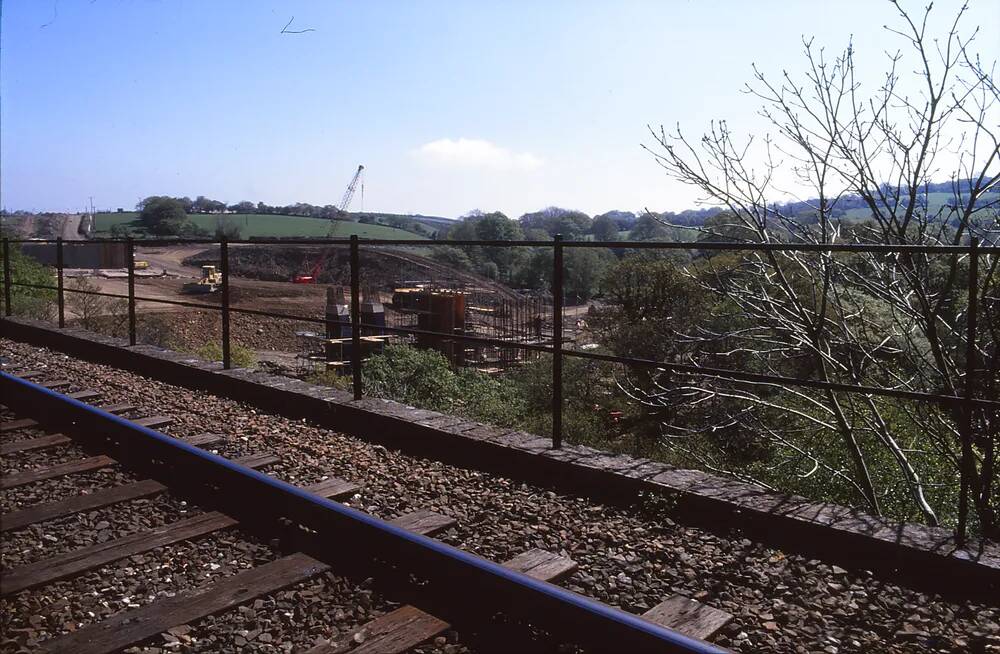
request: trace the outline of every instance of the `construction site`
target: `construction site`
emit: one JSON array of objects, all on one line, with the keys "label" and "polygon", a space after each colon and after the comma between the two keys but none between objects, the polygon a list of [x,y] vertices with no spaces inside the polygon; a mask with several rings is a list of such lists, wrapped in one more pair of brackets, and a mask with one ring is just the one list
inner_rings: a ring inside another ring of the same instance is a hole
[{"label": "construction site", "polygon": [[[553,308],[550,295],[523,293],[472,273],[453,269],[425,256],[427,247],[365,246],[361,248],[360,313],[362,360],[382,351],[389,343],[403,343],[440,352],[455,368],[468,367],[492,374],[538,357],[536,352],[515,346],[552,344]],[[230,305],[234,310],[233,339],[255,352],[256,358],[301,373],[325,368],[350,373],[352,330],[349,262],[346,246],[243,244],[229,247]],[[146,334],[145,339],[191,349],[220,337],[221,319],[219,310],[187,305],[221,305],[222,275],[218,247],[181,244],[170,246],[136,246],[134,280],[138,316],[154,324],[159,333]],[[84,282],[91,291],[127,296],[128,273],[121,244],[82,243],[64,247],[67,253],[90,248],[90,259],[74,253],[74,267],[66,269],[67,289]],[[587,306],[565,308],[565,339],[571,341],[579,324],[572,316],[585,313]],[[55,245],[40,244],[29,251],[42,262],[54,257]],[[288,319],[238,313],[238,309],[265,309]],[[70,322],[83,318],[75,312],[73,299],[66,305]],[[311,270],[315,279],[303,283],[296,271]]]},{"label": "construction site", "polygon": [[[363,280],[359,299],[361,360],[378,353],[389,343],[404,343],[441,352],[454,367],[471,367],[490,374],[531,359],[538,355],[515,345],[547,345],[552,343],[552,299],[526,294],[472,274],[455,271],[421,255],[389,247],[377,248],[363,247]],[[323,253],[307,246],[267,246],[247,245],[230,249],[233,307],[254,307],[264,298],[273,312],[325,319],[325,325],[299,325],[294,331],[298,343],[290,343],[287,336],[276,336],[275,343],[259,343],[267,349],[295,351],[297,358],[349,373],[352,342],[351,295],[344,247],[336,246]],[[182,293],[199,293],[210,300],[218,291],[216,264],[204,263],[215,260],[211,251],[202,251],[187,260],[202,265],[201,280],[181,286]],[[300,283],[278,271],[295,269],[297,261],[308,261],[310,255],[321,257],[326,266],[314,271],[317,282]],[[285,276],[289,281],[266,279]],[[482,339],[493,343],[482,343],[470,339]]]},{"label": "construction site", "polygon": [[[359,254],[359,313],[361,361],[381,352],[389,343],[402,343],[440,352],[454,368],[470,367],[491,375],[538,357],[537,352],[516,346],[545,346],[553,343],[553,308],[551,294],[519,291],[498,281],[437,261],[428,241],[411,245],[362,245]],[[237,343],[253,351],[256,359],[297,375],[323,369],[350,374],[352,361],[351,270],[347,245],[283,244],[281,240],[257,243],[230,244],[227,257],[230,308],[235,309],[233,334]],[[69,216],[62,227],[64,244],[44,242],[24,244],[23,253],[44,265],[62,268],[69,284],[91,293],[127,296],[130,271],[135,288],[136,310],[149,326],[142,340],[194,350],[208,342],[219,342],[222,318],[215,306],[222,303],[223,276],[220,246],[179,242],[174,245],[134,246],[131,267],[125,242],[91,241],[79,226],[93,221],[91,215]],[[84,315],[116,312],[112,302],[69,302],[69,320],[84,320],[88,327],[115,322],[113,315]],[[364,165],[358,165],[336,208],[345,216],[358,192],[364,194]],[[588,306],[564,308],[564,341],[573,341],[583,321],[566,318],[580,317]],[[336,238],[341,221],[330,220],[328,237]],[[265,308],[276,316],[239,313],[239,309],[258,310]]]}]

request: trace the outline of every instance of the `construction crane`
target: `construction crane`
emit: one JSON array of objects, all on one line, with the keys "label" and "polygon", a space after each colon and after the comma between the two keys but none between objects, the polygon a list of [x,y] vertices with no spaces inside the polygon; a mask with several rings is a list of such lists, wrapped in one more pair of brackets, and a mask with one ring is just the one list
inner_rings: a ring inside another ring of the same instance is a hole
[{"label": "construction crane", "polygon": [[[348,186],[337,208],[338,215],[332,219],[327,237],[332,238],[336,236],[337,227],[342,215],[346,213],[359,185],[361,186],[363,197],[363,177],[364,165],[359,165]],[[312,284],[316,283],[332,248],[325,248],[312,268],[309,273],[296,274],[292,281],[299,284]]]}]

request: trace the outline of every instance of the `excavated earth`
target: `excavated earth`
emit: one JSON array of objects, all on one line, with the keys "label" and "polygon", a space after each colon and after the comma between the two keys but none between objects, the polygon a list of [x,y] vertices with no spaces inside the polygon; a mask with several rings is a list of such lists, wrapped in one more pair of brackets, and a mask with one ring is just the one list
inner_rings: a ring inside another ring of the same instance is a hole
[{"label": "excavated earth", "polygon": [[[11,360],[71,380],[77,388],[99,387],[107,401],[135,403],[142,415],[170,415],[177,421],[164,431],[179,437],[214,431],[227,437],[215,450],[232,457],[268,451],[281,456],[281,462],[265,471],[292,483],[307,484],[331,474],[363,485],[348,504],[386,519],[423,507],[455,517],[459,525],[440,536],[441,540],[498,562],[537,546],[572,557],[581,567],[565,586],[631,612],[641,612],[677,592],[732,613],[736,618],[715,641],[738,652],[1000,652],[1000,605],[954,601],[880,580],[872,571],[842,568],[752,541],[737,532],[713,533],[674,522],[664,501],[645,497],[628,506],[610,505],[521,483],[515,480],[411,456],[299,420],[259,412],[249,406],[12,341],[0,339],[0,353]],[[2,652],[29,651],[41,640],[276,558],[279,553],[236,532],[226,531],[121,561],[76,578],[16,594],[1,601]],[[290,652],[353,628],[397,606],[367,587],[329,573],[226,613],[172,629],[130,652],[211,651]],[[81,515],[83,520],[53,521],[4,534],[2,564],[5,569],[186,517],[199,510],[169,495]],[[103,486],[130,481],[128,473],[108,470],[2,491],[3,511],[66,497],[98,482]],[[51,464],[83,453],[69,449],[3,459],[3,473]],[[426,651],[465,652],[460,633],[451,632],[425,647]]]}]

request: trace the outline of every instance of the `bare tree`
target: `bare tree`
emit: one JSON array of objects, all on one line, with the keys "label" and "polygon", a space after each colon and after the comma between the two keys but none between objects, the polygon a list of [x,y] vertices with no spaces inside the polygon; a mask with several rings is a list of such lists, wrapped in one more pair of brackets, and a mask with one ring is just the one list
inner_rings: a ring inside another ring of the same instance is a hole
[{"label": "bare tree", "polygon": [[128,316],[128,304],[126,300],[100,295],[100,287],[89,279],[85,277],[79,277],[72,280],[67,287],[66,298],[66,305],[70,312],[77,317],[78,324],[86,329],[94,331],[107,331],[112,335],[119,336],[126,333]]},{"label": "bare tree", "polygon": [[[754,67],[754,79],[745,90],[763,102],[761,112],[776,133],[739,143],[725,122],[714,122],[706,134],[694,142],[681,131],[652,130],[655,143],[648,149],[672,177],[701,189],[706,201],[727,208],[726,219],[700,229],[706,237],[754,243],[883,244],[898,246],[962,245],[988,237],[998,224],[996,192],[1000,178],[1000,99],[992,65],[984,65],[971,49],[978,30],[964,37],[959,29],[966,7],[959,11],[939,39],[931,35],[931,6],[915,17],[893,0],[900,28],[886,28],[903,46],[890,57],[881,85],[869,94],[860,81],[852,44],[833,59],[804,39],[805,71],[801,78],[784,71],[776,81]],[[899,253],[872,251],[862,253],[767,251],[746,252],[727,275],[688,272],[739,320],[740,327],[722,331],[702,328],[683,336],[704,343],[726,343],[715,355],[747,358],[763,373],[840,383],[997,400],[998,389],[997,255],[978,253],[978,279],[970,290],[971,261],[967,254],[937,254],[912,248]],[[871,512],[881,515],[883,502],[902,488],[927,523],[937,525],[945,507],[964,538],[970,496],[981,533],[996,536],[998,507],[995,456],[1000,418],[995,410],[966,411],[962,403],[938,404],[887,400],[878,396],[765,384],[712,383],[672,375],[652,387],[622,386],[651,407],[718,403],[724,415],[711,425],[691,429],[664,422],[665,442],[688,450],[710,468],[730,472],[720,454],[689,447],[695,436],[730,424],[751,431],[778,451],[775,465],[794,469],[799,476],[822,475],[848,483]],[[807,214],[788,209],[789,191],[778,182],[789,170],[806,197],[817,198]],[[860,197],[870,220],[847,220],[841,205]],[[950,178],[950,200],[940,203],[928,190],[929,183]],[[979,304],[980,330],[973,343],[969,341],[970,300]],[[970,354],[975,365],[971,379],[967,370]],[[840,447],[828,447],[832,435]]]}]

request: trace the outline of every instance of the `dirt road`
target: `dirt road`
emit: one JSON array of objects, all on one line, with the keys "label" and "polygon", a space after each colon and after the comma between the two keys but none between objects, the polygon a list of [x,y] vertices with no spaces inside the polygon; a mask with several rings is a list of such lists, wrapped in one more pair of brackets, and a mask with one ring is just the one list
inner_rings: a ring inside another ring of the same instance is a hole
[{"label": "dirt road", "polygon": [[84,235],[80,234],[79,231],[80,223],[82,219],[82,214],[70,214],[64,219],[61,235],[64,241],[76,241],[85,240]]},{"label": "dirt road", "polygon": [[175,275],[181,277],[191,277],[198,278],[201,274],[200,268],[183,264],[183,260],[187,257],[205,250],[205,245],[180,245],[176,246],[154,247],[136,247],[136,259],[149,262],[151,268],[161,268],[169,275]]}]

